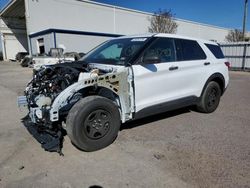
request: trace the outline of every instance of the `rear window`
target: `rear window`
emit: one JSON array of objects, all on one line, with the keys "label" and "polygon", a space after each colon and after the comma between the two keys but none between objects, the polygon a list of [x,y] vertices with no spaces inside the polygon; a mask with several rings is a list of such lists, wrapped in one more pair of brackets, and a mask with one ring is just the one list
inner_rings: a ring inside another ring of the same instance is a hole
[{"label": "rear window", "polygon": [[225,58],[223,53],[220,47],[221,46],[210,44],[205,44],[207,47],[213,54],[217,59],[221,59]]},{"label": "rear window", "polygon": [[198,60],[206,59],[206,55],[200,46],[197,42],[198,41],[191,40],[179,39],[175,39],[176,50],[177,54],[177,60],[180,61]]}]

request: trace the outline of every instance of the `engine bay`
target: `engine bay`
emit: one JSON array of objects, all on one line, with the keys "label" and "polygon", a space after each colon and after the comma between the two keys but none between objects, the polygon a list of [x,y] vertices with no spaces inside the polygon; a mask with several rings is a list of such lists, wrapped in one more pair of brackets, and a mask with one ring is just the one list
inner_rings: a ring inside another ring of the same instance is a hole
[{"label": "engine bay", "polygon": [[128,83],[128,69],[124,67],[119,67],[96,64],[87,64],[83,62],[74,62],[70,63],[63,63],[54,65],[44,66],[38,70],[34,70],[32,80],[28,83],[24,93],[26,102],[29,112],[30,125],[28,129],[33,136],[41,143],[43,148],[48,151],[55,151],[61,154],[63,138],[66,134],[64,127],[66,122],[67,115],[73,105],[84,97],[91,95],[98,95],[103,96],[112,100],[116,103],[123,115],[122,121],[125,122],[125,119],[131,119],[131,109],[129,108],[131,105],[129,90],[130,85]]}]

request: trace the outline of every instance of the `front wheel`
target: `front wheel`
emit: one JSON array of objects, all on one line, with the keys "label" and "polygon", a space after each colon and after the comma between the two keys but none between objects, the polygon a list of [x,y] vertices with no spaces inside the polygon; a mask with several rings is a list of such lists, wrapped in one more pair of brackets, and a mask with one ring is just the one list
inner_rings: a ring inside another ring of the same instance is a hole
[{"label": "front wheel", "polygon": [[212,81],[210,82],[209,82],[204,91],[201,97],[199,104],[197,106],[197,110],[204,113],[210,113],[216,110],[219,104],[221,95],[221,90],[219,84],[216,82]]},{"label": "front wheel", "polygon": [[106,98],[98,96],[90,96],[81,100],[73,106],[69,113],[67,118],[66,129],[68,135],[72,142],[79,148],[85,151],[93,151],[104,148],[109,145],[114,141],[117,136],[118,132],[120,128],[120,114],[118,109],[114,102]]}]

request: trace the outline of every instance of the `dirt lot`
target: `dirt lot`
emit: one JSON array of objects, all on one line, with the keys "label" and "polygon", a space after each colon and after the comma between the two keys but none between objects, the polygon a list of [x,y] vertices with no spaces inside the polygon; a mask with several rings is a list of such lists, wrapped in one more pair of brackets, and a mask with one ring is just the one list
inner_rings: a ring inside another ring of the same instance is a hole
[{"label": "dirt lot", "polygon": [[156,188],[187,187],[221,187],[234,188],[238,187],[245,188],[250,187],[250,73],[230,73],[231,81],[229,88],[225,94],[217,111],[212,114],[202,114],[185,109],[159,115],[126,124],[120,132],[117,140],[110,146],[100,151],[88,153],[80,151],[74,147],[66,136],[63,151],[66,156],[62,157],[55,153],[49,153],[44,151],[22,124],[21,120],[26,114],[26,110],[19,110],[16,105],[16,97],[21,94],[32,73],[31,69],[22,68],[15,63],[6,63],[0,62],[0,170],[0,187],[47,187],[80,188],[99,187],[105,188],[142,187]]}]

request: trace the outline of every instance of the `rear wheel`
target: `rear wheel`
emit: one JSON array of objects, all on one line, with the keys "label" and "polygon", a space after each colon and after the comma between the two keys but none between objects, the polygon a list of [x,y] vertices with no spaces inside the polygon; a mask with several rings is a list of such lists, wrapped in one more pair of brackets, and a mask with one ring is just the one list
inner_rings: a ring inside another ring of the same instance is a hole
[{"label": "rear wheel", "polygon": [[67,133],[72,142],[79,148],[86,151],[93,151],[104,148],[109,145],[114,141],[117,136],[118,132],[120,128],[120,114],[118,109],[114,102],[106,98],[98,96],[91,96],[85,98],[81,100],[76,104],[71,109],[67,118],[67,123],[66,127]]},{"label": "rear wheel", "polygon": [[213,81],[209,82],[204,91],[201,97],[201,99],[198,105],[197,106],[197,110],[204,113],[210,113],[216,110],[219,104],[221,95],[221,90],[219,84],[216,82]]}]

